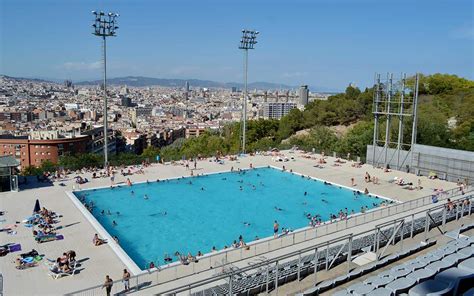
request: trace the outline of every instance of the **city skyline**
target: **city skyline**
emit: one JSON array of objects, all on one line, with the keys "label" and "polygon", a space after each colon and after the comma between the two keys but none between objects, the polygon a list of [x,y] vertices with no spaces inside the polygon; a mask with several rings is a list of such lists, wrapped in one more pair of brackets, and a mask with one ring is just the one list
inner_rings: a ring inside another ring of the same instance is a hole
[{"label": "city skyline", "polygon": [[262,81],[292,85],[308,84],[313,87],[342,90],[351,82],[362,87],[371,86],[374,72],[441,73],[455,74],[470,79],[474,79],[473,28],[473,4],[469,1],[457,1],[454,5],[448,1],[386,2],[362,1],[356,2],[342,1],[297,1],[299,5],[283,1],[233,2],[223,5],[214,0],[197,3],[184,1],[155,3],[148,1],[139,1],[133,5],[124,1],[73,1],[66,4],[59,1],[2,1],[1,58],[1,74],[19,77],[32,77],[50,79],[94,80],[101,76],[100,42],[91,35],[91,10],[120,12],[118,37],[110,39],[108,77],[137,76],[166,78],[211,80],[221,82],[242,82],[242,54],[238,49],[240,30],[244,28],[261,30],[258,49],[251,54],[249,82]]}]

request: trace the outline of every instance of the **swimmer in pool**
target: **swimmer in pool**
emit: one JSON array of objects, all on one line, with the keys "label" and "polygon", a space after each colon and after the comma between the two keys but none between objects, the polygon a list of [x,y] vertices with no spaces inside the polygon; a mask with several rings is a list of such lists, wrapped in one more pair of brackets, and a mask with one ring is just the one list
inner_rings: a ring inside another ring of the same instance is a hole
[{"label": "swimmer in pool", "polygon": [[145,193],[144,198],[146,201],[148,198],[148,197]]},{"label": "swimmer in pool", "polygon": [[276,206],[273,208],[278,211],[283,211],[283,209]]},{"label": "swimmer in pool", "polygon": [[305,190],[304,195],[305,196],[307,196],[307,192]]},{"label": "swimmer in pool", "polygon": [[107,212],[107,215],[111,215],[111,213],[109,209]]},{"label": "swimmer in pool", "polygon": [[320,200],[325,203],[328,203],[328,201],[324,199]]},{"label": "swimmer in pool", "polygon": [[113,220],[112,224],[113,226],[117,226],[117,224],[115,220]]}]

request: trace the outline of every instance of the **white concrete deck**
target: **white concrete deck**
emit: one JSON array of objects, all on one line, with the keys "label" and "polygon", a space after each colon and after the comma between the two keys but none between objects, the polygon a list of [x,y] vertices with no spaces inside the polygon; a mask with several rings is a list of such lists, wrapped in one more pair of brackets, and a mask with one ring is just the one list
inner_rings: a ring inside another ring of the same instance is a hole
[{"label": "white concrete deck", "polygon": [[[8,212],[0,219],[7,219],[0,227],[20,221],[31,215],[35,200],[40,199],[41,205],[62,215],[59,225],[64,226],[58,232],[64,236],[65,240],[36,244],[30,230],[21,225],[16,228],[17,234],[12,236],[8,235],[4,232],[0,233],[0,244],[11,243],[21,243],[23,250],[0,258],[0,271],[4,277],[4,295],[58,295],[101,284],[108,273],[114,280],[120,279],[125,266],[108,244],[96,247],[91,244],[92,237],[97,231],[66,195],[64,191],[70,191],[75,184],[72,180],[64,181],[66,187],[59,186],[57,182],[52,186],[7,193],[0,193],[0,210]],[[423,190],[409,191],[387,181],[397,176],[417,185],[418,176],[399,172],[386,173],[365,164],[362,168],[352,168],[349,162],[337,167],[331,166],[335,159],[329,157],[324,169],[315,168],[316,161],[300,157],[299,153],[285,153],[288,157],[295,156],[295,161],[274,163],[271,156],[261,156],[245,157],[237,161],[227,161],[222,165],[207,161],[198,161],[198,169],[195,173],[207,173],[240,168],[248,168],[250,163],[256,166],[273,165],[279,167],[285,166],[287,170],[291,169],[296,172],[347,186],[351,184],[351,177],[355,178],[357,184],[356,188],[362,191],[367,187],[370,192],[402,201],[406,201],[432,193],[434,188],[452,189],[456,184],[438,180],[431,180],[421,176]],[[19,253],[30,251],[33,247],[48,258],[56,258],[66,251],[72,249],[76,251],[78,260],[84,260],[79,273],[73,276],[55,280],[47,275],[47,268],[43,265],[25,270],[17,270],[12,263]],[[146,175],[134,175],[129,178],[134,182],[184,176],[189,176],[190,172],[180,165],[154,165],[145,169]],[[91,182],[82,186],[82,188],[91,188],[111,185],[109,179],[92,179],[90,174],[84,174]],[[380,178],[380,186],[364,182],[365,171]],[[186,281],[207,276],[216,271],[211,270],[186,279]],[[155,289],[145,290],[139,294],[156,293]],[[116,182],[123,182],[126,178],[117,175]],[[286,250],[279,250],[275,255]],[[174,286],[170,282],[167,287]],[[178,282],[183,283],[184,279]]]}]

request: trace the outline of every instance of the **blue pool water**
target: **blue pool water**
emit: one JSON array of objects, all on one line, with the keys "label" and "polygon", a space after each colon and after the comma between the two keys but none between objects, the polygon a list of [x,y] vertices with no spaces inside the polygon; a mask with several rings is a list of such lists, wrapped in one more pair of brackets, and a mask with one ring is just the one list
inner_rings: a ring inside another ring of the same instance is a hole
[{"label": "blue pool water", "polygon": [[[353,191],[333,185],[326,185],[322,182],[271,168],[259,168],[240,172],[232,172],[138,184],[131,186],[80,191],[73,193],[78,197],[94,204],[93,215],[111,235],[119,238],[121,246],[140,268],[144,268],[151,261],[163,263],[164,254],[172,255],[177,251],[183,254],[200,252],[208,253],[214,245],[221,250],[225,245],[230,246],[241,234],[246,242],[253,241],[256,236],[263,238],[273,235],[273,223],[276,219],[281,227],[296,229],[307,226],[309,221],[304,213],[319,214],[324,222],[330,219],[329,213],[336,214],[345,208],[359,212],[362,206],[372,208],[383,200],[365,195],[354,196]],[[244,222],[251,223],[247,227]],[[100,214],[103,209],[106,214]],[[112,225],[115,220],[117,225]]]}]

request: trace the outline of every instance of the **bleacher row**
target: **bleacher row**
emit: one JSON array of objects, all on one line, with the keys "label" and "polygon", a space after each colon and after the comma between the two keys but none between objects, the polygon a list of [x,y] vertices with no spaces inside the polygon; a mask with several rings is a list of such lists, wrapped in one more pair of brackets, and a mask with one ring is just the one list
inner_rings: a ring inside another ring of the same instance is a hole
[{"label": "bleacher row", "polygon": [[[267,279],[267,269],[263,268],[252,274],[240,274],[237,272],[232,283],[232,291],[234,295],[242,296],[245,295],[255,295],[259,293],[267,291],[267,284],[269,291],[275,289],[276,279],[276,266],[272,266],[268,272],[268,282]],[[300,273],[300,279],[314,272],[314,263],[315,253],[302,257],[299,265],[297,259],[278,265],[278,286],[298,279],[298,268]],[[368,247],[374,247],[375,235],[374,233],[362,237],[354,239],[352,243],[352,256],[360,253]],[[197,296],[218,295],[229,294],[230,284],[226,283],[197,292],[191,294]],[[413,230],[413,235],[423,232],[425,230],[426,216],[415,219]],[[379,235],[379,247],[384,247],[393,233],[393,228],[389,228],[381,231],[382,235]],[[434,222],[430,220],[429,227],[430,229],[442,224],[443,217],[443,210],[431,213]],[[318,251],[318,258],[317,271],[326,269],[326,250]],[[346,244],[332,265],[334,266],[347,261],[348,246]],[[400,241],[402,232],[404,238],[410,237],[411,233],[411,225],[405,224],[403,227],[403,231],[399,231],[395,237],[395,241]],[[340,244],[329,248],[328,255],[328,262],[332,261],[341,248]],[[446,222],[456,219],[456,215],[461,215],[461,211],[457,212],[454,210],[448,212],[446,216]],[[405,250],[407,256],[411,252],[423,249],[425,245],[420,245],[412,249]],[[317,295],[318,291],[324,290],[322,286],[314,291],[317,294],[307,294],[310,295]],[[333,287],[334,284],[325,283],[328,289]],[[468,213],[469,209],[467,206],[462,214],[464,215]]]},{"label": "bleacher row", "polygon": [[[370,277],[362,282],[356,283],[342,290],[333,293],[334,296],[359,295],[377,295],[382,296],[403,295],[407,292],[410,296],[433,295],[474,295],[474,236],[454,239],[442,247],[428,253]],[[376,263],[357,271],[324,283],[304,292],[300,296],[318,295],[326,289],[342,284],[355,278],[387,265],[391,260],[384,259]]]}]

